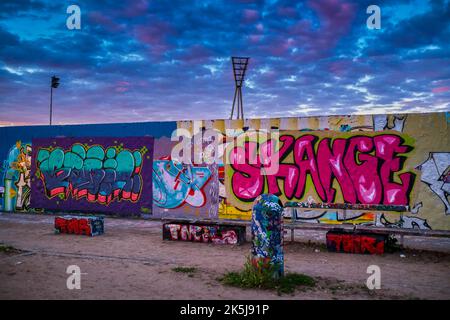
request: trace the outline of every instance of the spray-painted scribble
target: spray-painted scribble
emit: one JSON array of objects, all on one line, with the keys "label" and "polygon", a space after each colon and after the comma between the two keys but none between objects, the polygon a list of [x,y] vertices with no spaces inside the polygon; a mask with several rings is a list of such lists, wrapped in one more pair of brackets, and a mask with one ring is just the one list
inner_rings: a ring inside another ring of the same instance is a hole
[{"label": "spray-painted scribble", "polygon": [[399,220],[395,222],[391,222],[387,219],[383,213],[377,214],[375,226],[379,227],[396,228],[417,229],[426,230],[430,230],[432,229],[427,222],[426,219],[422,219],[417,217],[405,216],[400,216]]},{"label": "spray-painted scribble", "polygon": [[410,211],[411,211],[412,214],[418,214],[420,210],[420,208],[424,207],[423,206],[423,204],[424,203],[420,202],[418,203],[417,203],[412,207]]},{"label": "spray-painted scribble", "polygon": [[186,203],[194,207],[201,207],[205,205],[206,199],[204,188],[211,176],[211,172],[207,166],[202,166],[188,165],[173,161],[168,157],[153,161],[153,199],[155,204],[160,207],[171,209],[179,207]]},{"label": "spray-painted scribble", "polygon": [[168,240],[188,241],[197,242],[204,242],[206,243],[211,242],[215,244],[240,244],[245,242],[245,227],[241,226],[206,225],[183,223],[168,223],[163,225],[163,239]]},{"label": "spray-painted scribble", "polygon": [[443,203],[445,207],[445,213],[450,216],[450,204],[448,199],[450,192],[450,152],[431,152],[427,160],[417,167],[417,169],[421,170],[421,181],[427,184],[432,191],[438,196]]},{"label": "spray-painted scribble", "polygon": [[330,224],[344,224],[367,225],[369,226],[374,224],[376,215],[375,213],[371,212],[347,211],[349,212],[334,211],[312,210],[300,210],[296,208],[284,208],[284,218],[290,219],[294,219],[299,222],[315,223]]},{"label": "spray-painted scribble", "polygon": [[60,216],[55,218],[54,226],[55,228],[55,233],[59,234],[62,233],[81,235],[95,236],[100,235],[104,233],[104,221],[103,217],[90,216],[86,217],[80,216]]},{"label": "spray-painted scribble", "polygon": [[381,115],[374,115],[373,117],[374,127],[374,131],[392,130],[402,132],[404,127],[407,116],[405,115],[383,115],[379,114]]},{"label": "spray-painted scribble", "polygon": [[385,250],[385,245],[387,237],[386,235],[352,232],[354,231],[336,230],[329,230],[326,235],[326,242],[328,251],[335,252],[353,253],[364,254],[383,254]]}]

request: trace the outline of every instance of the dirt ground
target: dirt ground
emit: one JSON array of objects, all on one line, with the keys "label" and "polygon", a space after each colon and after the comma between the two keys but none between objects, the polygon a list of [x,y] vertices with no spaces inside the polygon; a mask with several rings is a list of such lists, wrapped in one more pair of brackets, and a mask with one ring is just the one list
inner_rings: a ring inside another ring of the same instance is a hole
[{"label": "dirt ground", "polygon": [[[0,253],[0,299],[248,299],[450,299],[450,239],[405,238],[405,246],[433,250],[441,252],[427,252],[406,250],[403,258],[399,252],[380,256],[334,253],[327,252],[324,246],[325,235],[323,231],[297,231],[296,238],[313,243],[285,243],[285,261],[286,271],[303,273],[318,278],[318,285],[312,289],[298,290],[293,294],[279,295],[273,291],[241,289],[222,285],[218,278],[228,271],[237,271],[241,269],[250,251],[250,242],[240,246],[168,241],[162,241],[161,221],[105,219],[106,234],[96,237],[69,235],[56,235],[53,231],[54,217],[45,215],[4,214],[0,215],[0,242],[22,251]],[[67,275],[66,268],[70,265],[79,265],[82,273],[80,290],[68,290],[66,284]],[[378,265],[381,269],[381,290],[368,290],[365,285],[368,276],[366,268],[370,265]],[[179,266],[196,268],[193,273],[179,273],[172,269]]]}]

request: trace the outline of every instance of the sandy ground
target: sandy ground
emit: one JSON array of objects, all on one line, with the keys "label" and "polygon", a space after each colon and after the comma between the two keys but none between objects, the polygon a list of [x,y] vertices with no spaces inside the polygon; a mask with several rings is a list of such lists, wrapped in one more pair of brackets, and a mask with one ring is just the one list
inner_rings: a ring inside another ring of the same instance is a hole
[{"label": "sandy ground", "polygon": [[[324,232],[306,231],[297,231],[297,239],[323,242],[321,244],[285,243],[285,259],[286,271],[305,273],[318,279],[320,283],[314,289],[298,290],[293,294],[279,296],[275,291],[247,290],[222,285],[217,279],[226,272],[240,270],[250,250],[250,243],[241,246],[162,241],[160,221],[105,219],[106,234],[96,237],[69,235],[54,235],[53,230],[53,217],[44,215],[2,214],[0,216],[0,243],[7,244],[24,251],[15,253],[0,253],[0,299],[7,299],[450,299],[450,239],[405,238],[405,245],[422,249],[431,249],[442,253],[432,252],[406,251],[403,259],[398,252],[379,256],[333,253],[326,252],[323,244],[325,236]],[[66,268],[70,265],[78,265],[83,273],[81,280],[81,290],[68,290],[66,284]],[[368,266],[374,264],[381,268],[381,289],[369,291],[365,286]],[[171,270],[178,266],[195,267],[196,271],[191,274],[179,273]]]}]

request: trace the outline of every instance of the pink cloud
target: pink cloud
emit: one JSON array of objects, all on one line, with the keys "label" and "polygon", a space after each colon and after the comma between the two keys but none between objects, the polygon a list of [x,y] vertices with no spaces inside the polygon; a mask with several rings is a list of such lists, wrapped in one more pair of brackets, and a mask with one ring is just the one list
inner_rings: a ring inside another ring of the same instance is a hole
[{"label": "pink cloud", "polygon": [[322,23],[326,26],[332,26],[336,29],[344,29],[348,27],[350,20],[354,13],[354,8],[352,4],[348,3],[338,0],[316,0],[312,1],[308,1],[308,5],[315,10],[321,19],[321,23]]},{"label": "pink cloud", "polygon": [[253,34],[249,36],[249,39],[251,43],[255,43],[259,42],[262,38],[262,36],[260,35]]},{"label": "pink cloud", "polygon": [[256,10],[249,9],[245,9],[243,12],[243,18],[244,22],[249,23],[254,22],[259,19],[260,16],[258,11]]},{"label": "pink cloud", "polygon": [[201,63],[206,61],[207,60],[211,57],[212,53],[209,49],[201,45],[194,45],[188,49],[179,56],[180,59],[184,61],[193,63],[193,62],[197,63]]},{"label": "pink cloud", "polygon": [[107,30],[111,32],[116,32],[124,30],[124,26],[113,21],[108,15],[104,15],[104,14],[100,12],[95,11],[88,14],[88,19],[95,25],[100,25],[104,27]]},{"label": "pink cloud", "polygon": [[258,23],[256,26],[257,31],[262,32],[264,29],[264,25],[262,23]]},{"label": "pink cloud", "polygon": [[150,46],[150,50],[153,55],[160,56],[164,53],[169,49],[169,45],[166,40],[167,36],[173,33],[171,26],[167,23],[162,21],[157,21],[153,20],[152,22],[146,25],[141,25],[137,26],[134,30],[134,35],[137,39],[139,41]]},{"label": "pink cloud", "polygon": [[129,89],[130,83],[127,81],[117,81],[115,86],[114,91],[121,93],[127,92]]},{"label": "pink cloud", "polygon": [[351,61],[347,60],[340,60],[330,63],[329,68],[330,72],[337,76],[343,76],[347,71],[351,70]]},{"label": "pink cloud", "polygon": [[437,87],[432,89],[432,92],[435,93],[441,93],[446,92],[450,90],[450,86],[444,86],[442,87]]},{"label": "pink cloud", "polygon": [[122,87],[116,87],[115,90],[116,92],[123,93],[128,91],[128,88]]},{"label": "pink cloud", "polygon": [[126,8],[121,14],[126,17],[134,17],[143,15],[147,10],[149,5],[147,0],[136,0],[129,3],[127,2]]},{"label": "pink cloud", "polygon": [[355,6],[340,0],[315,0],[307,2],[309,7],[314,10],[319,18],[319,29],[313,29],[309,20],[301,20],[288,28],[288,33],[301,47],[298,55],[292,58],[297,61],[309,61],[319,59],[326,57],[344,35],[349,32],[350,26],[355,14]]},{"label": "pink cloud", "polygon": [[272,55],[277,56],[281,56],[287,53],[291,48],[295,47],[296,42],[294,39],[290,38],[288,39],[276,39],[275,42],[271,43],[269,47],[269,51]]},{"label": "pink cloud", "polygon": [[293,18],[297,17],[297,12],[296,8],[292,7],[281,7],[277,8],[277,14],[280,16],[289,18]]}]

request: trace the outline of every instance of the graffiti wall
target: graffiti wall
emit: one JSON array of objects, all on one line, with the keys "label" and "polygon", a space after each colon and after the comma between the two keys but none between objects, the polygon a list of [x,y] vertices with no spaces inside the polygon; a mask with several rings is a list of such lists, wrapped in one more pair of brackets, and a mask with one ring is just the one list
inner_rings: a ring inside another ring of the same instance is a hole
[{"label": "graffiti wall", "polygon": [[[264,158],[265,152],[274,142],[269,139],[265,141],[249,141],[243,145],[233,145],[227,151],[230,157],[225,169],[225,186],[228,205],[240,210],[244,219],[253,202],[259,194],[271,193],[280,197],[284,203],[291,201],[315,203],[344,203],[350,205],[367,204],[408,206],[407,212],[392,212],[388,210],[346,210],[306,208],[285,211],[285,218],[295,218],[301,222],[335,224],[348,223],[391,228],[450,229],[450,218],[448,214],[449,180],[450,163],[448,155],[450,133],[444,112],[432,114],[359,116],[351,117],[318,117],[291,119],[277,122],[272,119],[269,125],[271,129],[280,129],[277,148],[273,155],[279,163],[279,170],[274,174],[263,174],[270,161]],[[255,129],[261,129],[261,123],[251,123]]]},{"label": "graffiti wall", "polygon": [[62,138],[32,139],[33,147],[31,173],[31,207],[59,211],[68,211],[116,213],[122,215],[140,215],[142,211],[151,211],[152,205],[152,195],[153,137],[135,137],[131,138]]},{"label": "graffiti wall", "polygon": [[[34,210],[89,211],[157,218],[228,219],[251,220],[251,203],[262,193],[276,194],[283,203],[292,202],[357,205],[404,206],[409,209],[402,212],[369,209],[345,210],[336,207],[318,208],[314,206],[285,210],[284,217],[307,223],[338,224],[347,223],[390,228],[405,228],[450,230],[450,133],[447,113],[331,116],[228,120],[215,120],[67,126],[0,127],[0,210],[17,212]],[[188,164],[172,158],[172,152],[180,141],[170,138],[177,127],[192,133],[192,137],[200,136],[200,154],[209,141],[202,134],[212,128],[222,134],[224,147],[217,162]],[[240,145],[233,142],[252,132],[267,132],[279,134],[257,142],[249,140]],[[279,163],[278,171],[268,174],[272,158]],[[273,153],[266,159],[264,153],[273,147]]]},{"label": "graffiti wall", "polygon": [[[32,141],[39,138],[66,138],[75,137],[78,139],[97,137],[114,138],[131,137],[150,137],[157,139],[164,137],[170,137],[177,126],[177,122],[147,122],[145,123],[128,123],[108,124],[74,125],[32,126],[0,127],[0,211],[5,211],[20,212],[27,211],[38,212],[45,211],[45,208],[33,207],[31,204],[31,176],[29,177],[33,160],[32,153]],[[141,216],[146,217],[152,215],[152,207],[143,206],[141,209]],[[146,166],[144,170],[148,170],[151,166]],[[120,215],[122,211],[113,213]],[[149,156],[148,152],[145,156]]]},{"label": "graffiti wall", "polygon": [[[275,174],[267,175],[263,173],[266,165],[260,151],[270,149],[271,141],[250,142],[240,146],[232,145],[227,150],[231,160],[219,167],[219,219],[251,219],[251,202],[259,195],[266,192],[278,195],[284,201],[301,201],[315,203],[327,202],[332,203],[392,205],[403,205],[409,207],[407,212],[392,212],[388,210],[352,210],[318,209],[286,210],[285,217],[290,219],[293,215],[301,222],[335,224],[348,223],[391,228],[450,229],[449,206],[449,131],[446,113],[425,114],[371,115],[235,120],[212,120],[203,122],[203,127],[217,129],[225,135],[228,142],[253,130],[278,130],[280,135],[276,152],[280,167]],[[192,122],[179,122],[177,126],[193,130]]]}]

